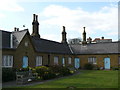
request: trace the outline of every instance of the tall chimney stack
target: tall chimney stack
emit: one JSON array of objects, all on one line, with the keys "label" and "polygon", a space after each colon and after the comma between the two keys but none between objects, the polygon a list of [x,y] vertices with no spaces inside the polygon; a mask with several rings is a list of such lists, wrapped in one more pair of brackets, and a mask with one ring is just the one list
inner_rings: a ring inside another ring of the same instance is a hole
[{"label": "tall chimney stack", "polygon": [[63,26],[62,39],[62,41],[61,42],[65,44],[67,44],[67,40],[66,35],[67,34],[65,30],[65,26]]},{"label": "tall chimney stack", "polygon": [[82,44],[84,45],[87,44],[86,39],[86,34],[85,27],[82,28],[84,29],[83,36],[83,40]]},{"label": "tall chimney stack", "polygon": [[31,35],[31,36],[40,38],[39,32],[39,28],[38,15],[34,14],[33,15],[33,20],[32,25],[33,31]]}]

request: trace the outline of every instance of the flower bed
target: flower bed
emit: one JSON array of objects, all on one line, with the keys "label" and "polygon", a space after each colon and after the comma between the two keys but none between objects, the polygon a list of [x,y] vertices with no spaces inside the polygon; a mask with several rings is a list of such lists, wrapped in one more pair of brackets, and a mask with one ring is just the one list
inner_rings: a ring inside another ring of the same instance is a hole
[{"label": "flower bed", "polygon": [[49,67],[45,66],[40,66],[33,68],[27,67],[29,68],[22,68],[19,70],[17,70],[21,72],[22,71],[30,71],[34,74],[32,75],[36,75],[37,80],[46,80],[54,78],[59,77],[70,75],[75,73],[75,71],[74,70],[70,70],[68,67],[64,67],[59,65],[54,65]]}]

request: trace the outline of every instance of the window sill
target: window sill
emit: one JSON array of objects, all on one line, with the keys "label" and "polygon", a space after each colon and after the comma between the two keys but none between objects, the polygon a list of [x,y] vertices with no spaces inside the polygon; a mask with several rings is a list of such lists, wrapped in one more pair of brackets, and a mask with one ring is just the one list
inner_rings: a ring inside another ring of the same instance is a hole
[{"label": "window sill", "polygon": [[12,66],[1,66],[4,68],[12,68]]}]

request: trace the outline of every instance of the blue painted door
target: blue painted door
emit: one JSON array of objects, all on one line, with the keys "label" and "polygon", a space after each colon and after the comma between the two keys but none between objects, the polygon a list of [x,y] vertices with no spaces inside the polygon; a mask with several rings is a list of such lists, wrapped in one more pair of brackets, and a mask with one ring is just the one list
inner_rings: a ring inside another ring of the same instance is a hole
[{"label": "blue painted door", "polygon": [[75,68],[77,68],[77,70],[80,66],[80,59],[79,58],[75,58]]},{"label": "blue painted door", "polygon": [[29,67],[28,66],[28,58],[29,57],[25,56],[23,58],[23,63],[22,67],[25,68]]},{"label": "blue painted door", "polygon": [[104,68],[106,69],[110,69],[110,58],[104,58]]}]

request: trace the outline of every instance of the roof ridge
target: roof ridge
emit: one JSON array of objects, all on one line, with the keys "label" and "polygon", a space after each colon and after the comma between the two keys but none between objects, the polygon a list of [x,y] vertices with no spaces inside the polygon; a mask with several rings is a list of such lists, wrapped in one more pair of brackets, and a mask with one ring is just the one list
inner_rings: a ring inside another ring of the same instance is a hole
[{"label": "roof ridge", "polygon": [[12,31],[12,33],[16,33],[26,31],[28,31],[28,29],[23,29],[25,30],[16,31]]},{"label": "roof ridge", "polygon": [[[62,43],[55,41],[42,38],[37,38],[38,39],[39,39],[51,42],[62,44]],[[36,39],[36,38],[35,38],[35,39]]]},{"label": "roof ridge", "polygon": [[1,31],[11,33],[10,31],[0,30]]}]

